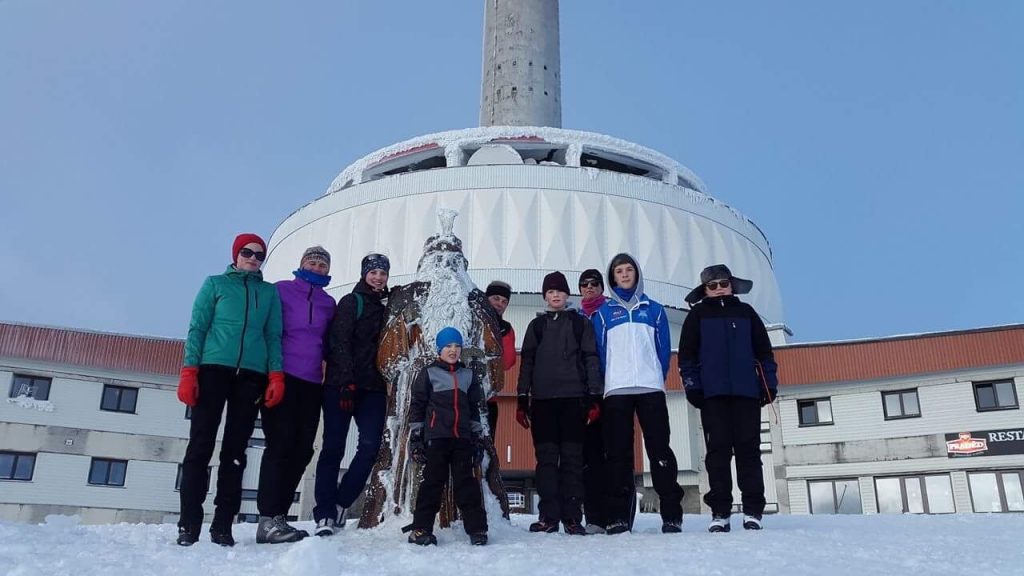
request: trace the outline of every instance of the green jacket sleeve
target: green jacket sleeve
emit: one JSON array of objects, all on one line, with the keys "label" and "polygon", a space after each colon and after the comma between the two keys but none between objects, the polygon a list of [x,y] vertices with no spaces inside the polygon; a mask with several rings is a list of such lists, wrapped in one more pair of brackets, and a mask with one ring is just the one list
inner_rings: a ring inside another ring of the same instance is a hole
[{"label": "green jacket sleeve", "polygon": [[215,289],[213,277],[207,277],[201,287],[195,299],[185,345],[183,366],[197,367],[202,363],[202,355],[207,334],[213,320],[215,307]]},{"label": "green jacket sleeve", "polygon": [[282,350],[282,333],[283,329],[282,308],[279,292],[274,285],[268,283],[272,295],[271,300],[271,306],[264,331],[264,335],[267,345],[268,372],[283,371]]}]

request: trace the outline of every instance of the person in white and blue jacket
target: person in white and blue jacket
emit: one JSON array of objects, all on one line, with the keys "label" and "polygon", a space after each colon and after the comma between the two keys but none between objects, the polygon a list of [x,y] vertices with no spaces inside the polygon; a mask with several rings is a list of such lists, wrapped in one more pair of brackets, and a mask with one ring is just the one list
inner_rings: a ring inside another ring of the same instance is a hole
[{"label": "person in white and blue jacket", "polygon": [[776,365],[766,327],[752,306],[740,301],[735,294],[747,294],[753,286],[752,281],[733,276],[727,265],[719,264],[705,268],[700,275],[700,283],[685,299],[692,307],[683,324],[679,345],[679,368],[688,401],[700,411],[706,446],[706,467],[709,479],[709,489],[703,500],[713,510],[709,532],[728,532],[733,500],[730,460],[736,458],[737,482],[742,493],[743,528],[759,530],[765,503],[760,446],[761,408],[774,400],[777,388]]},{"label": "person in white and blue jacket", "polygon": [[677,482],[677,460],[669,444],[670,431],[665,392],[665,380],[668,372],[671,346],[669,323],[663,306],[645,295],[641,269],[631,255],[623,253],[615,256],[609,265],[608,274],[611,296],[592,317],[605,380],[602,418],[605,428],[605,446],[610,477],[607,513],[609,520],[606,533],[617,534],[631,530],[635,506],[635,488],[633,468],[634,414],[640,424],[651,469],[652,482],[659,497],[663,533],[681,532],[683,488]]}]

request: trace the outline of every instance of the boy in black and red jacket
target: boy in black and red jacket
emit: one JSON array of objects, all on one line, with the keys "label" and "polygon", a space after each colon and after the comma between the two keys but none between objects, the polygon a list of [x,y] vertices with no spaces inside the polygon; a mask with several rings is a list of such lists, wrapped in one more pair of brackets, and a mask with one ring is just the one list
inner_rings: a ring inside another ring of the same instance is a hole
[{"label": "boy in black and red jacket", "polygon": [[474,546],[487,544],[487,524],[480,486],[472,471],[482,462],[485,444],[479,408],[482,398],[482,387],[472,370],[461,363],[462,336],[456,328],[446,327],[435,337],[439,360],[420,372],[412,387],[409,418],[410,424],[410,451],[414,460],[425,467],[419,488],[409,542],[420,545],[437,544],[436,537],[432,534],[434,521],[441,504],[442,493],[450,474],[456,503],[461,513],[465,530]]}]

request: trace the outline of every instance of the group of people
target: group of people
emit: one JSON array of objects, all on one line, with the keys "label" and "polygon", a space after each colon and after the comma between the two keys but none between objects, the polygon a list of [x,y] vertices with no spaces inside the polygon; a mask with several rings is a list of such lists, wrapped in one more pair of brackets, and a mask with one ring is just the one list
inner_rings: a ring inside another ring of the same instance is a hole
[{"label": "group of people", "polygon": [[[199,539],[211,460],[226,405],[211,541],[228,547],[234,544],[231,527],[240,508],[245,452],[257,418],[261,414],[266,443],[258,489],[257,543],[293,542],[310,535],[285,521],[295,491],[312,456],[321,413],[324,421],[322,445],[316,468],[314,519],[318,536],[329,536],[345,526],[349,509],[363,491],[381,444],[387,411],[387,388],[376,363],[378,343],[385,322],[390,261],[380,253],[362,258],[359,283],[337,303],[323,290],[330,282],[330,254],[318,245],[305,250],[292,279],[269,284],[260,275],[267,244],[254,233],[236,237],[228,270],[205,280],[193,306],[178,390],[179,399],[192,408],[189,442],[182,466],[178,544],[188,547]],[[641,267],[629,254],[618,254],[608,266],[608,297],[601,272],[592,268],[579,275],[580,309],[572,307],[568,282],[560,271],[545,275],[541,290],[546,305],[523,334],[515,420],[533,434],[540,517],[528,527],[531,532],[558,532],[560,524],[568,535],[617,534],[631,530],[636,507],[633,462],[634,417],[640,424],[665,533],[681,532],[683,488],[678,484],[665,391],[672,345],[665,308],[645,294]],[[701,412],[710,489],[703,499],[712,511],[711,532],[728,532],[732,506],[731,458],[734,454],[746,529],[760,529],[765,503],[759,448],[760,408],[776,398],[776,368],[766,328],[753,308],[735,296],[750,291],[753,282],[735,277],[725,265],[714,265],[701,272],[701,284],[685,297],[691,307],[681,331],[678,363],[688,401]],[[481,407],[485,407],[489,433],[497,431],[497,398],[485,398],[478,377],[461,362],[462,335],[452,326],[436,334],[437,360],[419,373],[411,388],[409,454],[423,469],[408,542],[421,545],[436,544],[433,528],[445,486],[450,480],[464,528],[475,546],[487,543],[487,519],[474,470],[480,466],[487,445]],[[515,330],[502,316],[511,299],[512,287],[496,280],[485,290],[502,336],[504,369],[516,365]],[[359,430],[356,453],[344,475],[338,476],[352,419]]]}]

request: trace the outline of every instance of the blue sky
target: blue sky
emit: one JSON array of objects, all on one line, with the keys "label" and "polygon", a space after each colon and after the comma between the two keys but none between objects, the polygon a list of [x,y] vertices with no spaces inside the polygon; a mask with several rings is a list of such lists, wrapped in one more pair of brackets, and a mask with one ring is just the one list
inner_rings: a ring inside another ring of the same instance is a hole
[{"label": "blue sky", "polygon": [[[977,327],[1024,321],[1024,59],[1024,3],[1015,1],[690,2],[562,1],[563,126],[629,139],[665,153],[693,169],[717,196],[755,220],[771,240],[787,321],[798,342]],[[341,168],[370,151],[416,135],[477,125],[483,1],[277,2],[0,0],[0,320],[181,337],[186,330],[191,302],[203,276],[223,270],[235,232],[251,230],[267,237],[289,213],[322,193]]]}]

